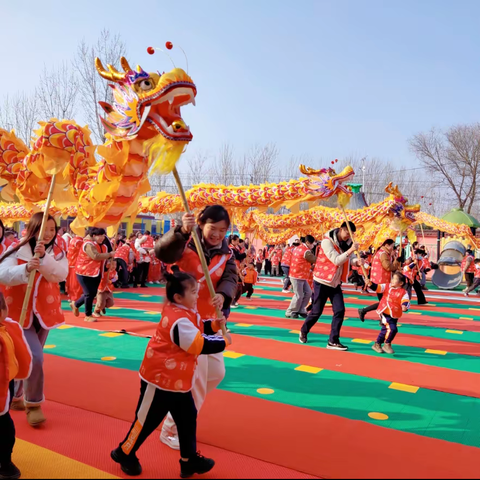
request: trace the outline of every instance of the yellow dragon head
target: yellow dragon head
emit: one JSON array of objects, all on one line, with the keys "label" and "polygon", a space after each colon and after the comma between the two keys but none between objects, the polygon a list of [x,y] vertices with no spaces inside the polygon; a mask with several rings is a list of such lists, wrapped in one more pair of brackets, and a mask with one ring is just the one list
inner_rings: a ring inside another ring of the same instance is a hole
[{"label": "yellow dragon head", "polygon": [[98,57],[94,61],[98,72],[103,78],[115,83],[109,86],[113,89],[113,105],[103,102],[99,102],[107,115],[107,119],[101,118],[102,124],[115,141],[130,140],[137,138],[144,140],[150,139],[160,134],[171,142],[189,143],[193,137],[188,126],[184,122],[181,115],[181,107],[190,103],[195,104],[196,87],[192,80],[183,69],[175,68],[167,73],[147,73],[139,65],[135,70],[131,68],[126,59],[122,57],[120,62],[124,72],[119,72],[110,64],[106,70]]}]

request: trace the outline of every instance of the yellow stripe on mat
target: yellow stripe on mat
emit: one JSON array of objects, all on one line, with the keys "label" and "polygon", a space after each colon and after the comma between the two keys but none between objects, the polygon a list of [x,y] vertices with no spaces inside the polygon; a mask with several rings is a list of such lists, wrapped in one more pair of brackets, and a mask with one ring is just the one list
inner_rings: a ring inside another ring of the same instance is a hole
[{"label": "yellow stripe on mat", "polygon": [[244,354],[243,354],[231,351],[224,351],[223,354],[224,357],[229,358],[235,359],[241,357],[246,355]]},{"label": "yellow stripe on mat", "polygon": [[447,351],[443,351],[437,350],[428,349],[424,351],[426,352],[424,353],[435,354],[442,355],[446,355],[447,353]]},{"label": "yellow stripe on mat", "polygon": [[29,442],[17,438],[13,455],[13,461],[18,466],[22,473],[22,478],[37,479],[43,479],[47,478],[54,479],[84,479],[88,478],[95,479],[115,479],[120,478],[52,451]]},{"label": "yellow stripe on mat", "polygon": [[419,387],[393,382],[388,388],[390,389],[408,392],[411,393],[416,393],[419,389]]}]

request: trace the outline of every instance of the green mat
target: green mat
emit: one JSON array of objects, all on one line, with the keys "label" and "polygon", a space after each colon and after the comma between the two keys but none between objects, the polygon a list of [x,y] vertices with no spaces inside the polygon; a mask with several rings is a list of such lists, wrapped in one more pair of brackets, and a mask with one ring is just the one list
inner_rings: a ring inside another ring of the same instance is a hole
[{"label": "green mat", "polygon": [[[480,447],[480,399],[423,389],[413,393],[390,389],[390,382],[338,372],[323,370],[315,374],[295,370],[299,365],[242,355],[240,358],[225,358],[227,374],[219,388],[224,390],[308,409],[355,420],[360,420],[393,429],[473,446]],[[99,331],[72,327],[51,331],[47,342],[46,353],[91,363],[104,364],[121,369],[138,370],[147,344],[147,339],[125,335],[106,337]],[[390,417],[384,421],[370,419],[369,412],[379,412]],[[274,391],[266,396],[256,390],[266,388]]]}]

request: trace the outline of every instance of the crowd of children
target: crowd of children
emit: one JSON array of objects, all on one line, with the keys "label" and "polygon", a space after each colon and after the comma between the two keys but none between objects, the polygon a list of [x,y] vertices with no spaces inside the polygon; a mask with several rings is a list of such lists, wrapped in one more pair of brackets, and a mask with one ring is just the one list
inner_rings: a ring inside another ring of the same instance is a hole
[{"label": "crowd of children", "polygon": [[[35,428],[46,421],[42,408],[44,397],[43,349],[50,330],[64,324],[59,286],[63,281],[75,316],[80,316],[80,306],[85,306],[85,322],[97,321],[113,304],[113,288],[146,287],[146,283],[166,282],[166,301],[155,334],[148,343],[140,370],[140,396],[133,422],[125,437],[111,453],[111,457],[127,475],[140,475],[142,468],[136,452],[165,418],[160,440],[171,448],[180,450],[180,475],[184,478],[210,471],[216,462],[198,454],[196,444],[196,421],[205,398],[224,378],[225,369],[222,351],[233,342],[227,329],[222,335],[231,308],[237,308],[242,295],[251,300],[262,269],[271,276],[283,276],[282,292],[293,292],[294,296],[286,312],[286,318],[305,318],[299,337],[300,343],[307,343],[307,335],[322,314],[327,298],[332,302],[333,318],[327,349],[347,350],[339,340],[345,312],[342,284],[347,279],[367,293],[369,288],[377,294],[379,302],[358,311],[361,322],[373,309],[380,320],[381,329],[372,348],[378,353],[394,354],[392,344],[398,331],[398,321],[410,305],[413,288],[419,305],[425,304],[425,274],[437,265],[430,262],[425,246],[413,244],[408,259],[400,254],[394,240],[386,240],[377,251],[360,252],[350,233],[356,226],[350,222],[330,231],[318,241],[310,235],[292,238],[288,244],[271,245],[258,249],[237,235],[226,238],[230,223],[228,212],[220,205],[204,208],[197,217],[185,213],[182,223],[161,237],[153,237],[148,231],[109,239],[102,228],[89,228],[84,238],[66,231],[61,237],[54,219],[49,216],[43,241],[38,239],[42,217],[41,213],[33,215],[20,239],[0,225],[0,478],[19,478],[21,471],[11,462],[16,432],[9,410],[25,410],[28,423]],[[215,291],[215,297],[210,297],[196,247],[191,236],[193,228],[198,232]],[[467,258],[461,268],[472,277],[465,294],[480,286],[480,259]],[[35,275],[35,287],[23,328],[18,325],[30,272]],[[217,319],[218,309],[225,314]]]}]

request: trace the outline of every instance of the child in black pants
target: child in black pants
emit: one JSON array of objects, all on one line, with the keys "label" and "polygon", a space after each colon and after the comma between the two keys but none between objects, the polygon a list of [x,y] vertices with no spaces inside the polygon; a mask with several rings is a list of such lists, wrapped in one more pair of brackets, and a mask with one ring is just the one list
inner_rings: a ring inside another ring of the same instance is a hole
[{"label": "child in black pants", "polygon": [[117,448],[111,452],[112,459],[121,465],[121,469],[128,475],[134,476],[142,474],[142,468],[135,454],[151,433],[159,426],[167,414],[171,413],[177,427],[179,436],[181,477],[185,478],[210,471],[216,463],[212,459],[201,457],[196,450],[196,429],[197,411],[191,390],[193,386],[195,370],[198,356],[222,352],[232,342],[228,332],[224,337],[215,335],[226,319],[202,321],[196,310],[198,294],[198,282],[190,275],[182,271],[174,275],[167,274],[166,296],[168,300],[165,305],[155,334],[149,342],[140,370],[141,385],[140,396],[134,421],[127,435]]}]

